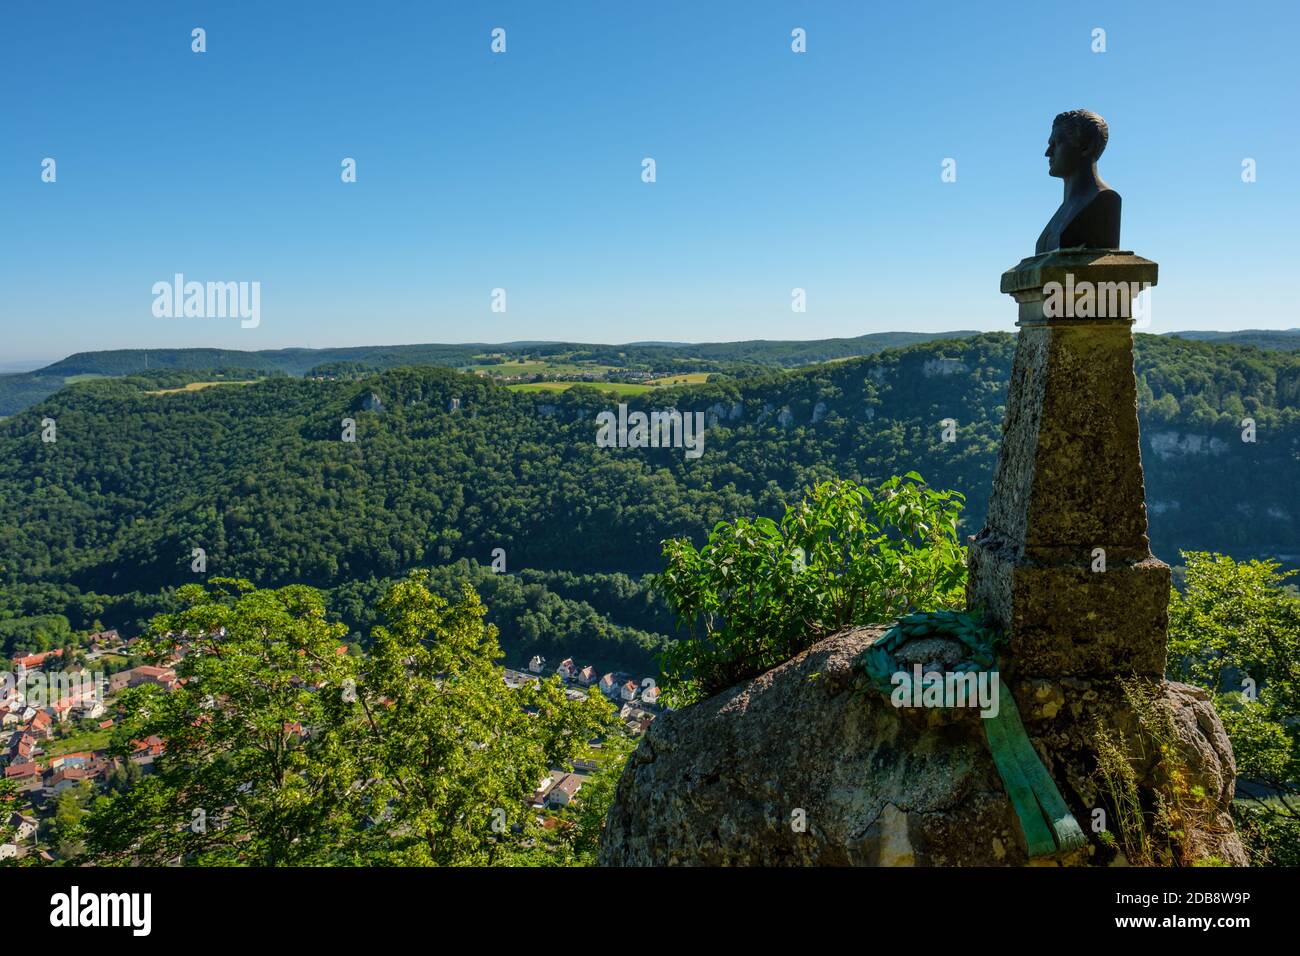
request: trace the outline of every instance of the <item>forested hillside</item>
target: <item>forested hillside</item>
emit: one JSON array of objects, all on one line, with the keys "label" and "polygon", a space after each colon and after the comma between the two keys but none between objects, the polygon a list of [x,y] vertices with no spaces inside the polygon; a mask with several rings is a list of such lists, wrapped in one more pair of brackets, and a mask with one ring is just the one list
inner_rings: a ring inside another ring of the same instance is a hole
[{"label": "forested hillside", "polygon": [[1233,331],[1208,331],[1200,330],[1172,332],[1167,334],[1178,337],[1191,340],[1251,346],[1267,349],[1300,350],[1300,327],[1283,330],[1249,329]]},{"label": "forested hillside", "polygon": [[495,364],[562,357],[567,361],[619,370],[670,373],[701,371],[713,372],[753,366],[786,367],[872,354],[884,349],[944,338],[963,338],[979,334],[970,330],[944,333],[886,332],[848,338],[802,341],[755,340],[723,343],[642,343],[611,345],[540,342],[366,346],[317,349],[297,348],[249,352],[206,348],[170,349],[130,349],[77,353],[38,370],[0,376],[0,417],[14,414],[83,377],[119,377],[154,370],[247,370],[266,375],[278,373],[299,376],[317,372],[332,373],[341,368],[378,371],[405,366],[435,366],[465,369],[482,362]]},{"label": "forested hillside", "polygon": [[[275,377],[247,384],[161,394],[156,375],[82,381],[0,424],[0,616],[63,614],[77,627],[124,624],[168,606],[163,590],[204,577],[191,570],[193,548],[206,552],[206,575],[239,575],[266,586],[300,581],[329,589],[351,629],[364,635],[364,596],[410,567],[466,563],[446,572],[448,585],[468,577],[485,590],[508,652],[607,647],[611,663],[649,664],[672,624],[639,579],[661,567],[660,542],[679,535],[699,541],[717,521],[747,514],[776,515],[809,484],[836,476],[870,482],[916,470],[933,485],[966,493],[965,534],[980,528],[995,464],[1014,337],[992,333],[967,340],[934,342],[802,370],[667,389],[627,399],[630,408],[702,411],[708,424],[702,457],[689,459],[681,448],[598,448],[596,414],[617,409],[615,398],[581,385],[562,393],[514,392],[486,378],[433,367],[393,369],[348,382]],[[1300,553],[1300,355],[1140,335],[1137,351],[1144,457],[1154,550],[1175,564],[1179,548],[1252,555]],[[495,578],[485,568],[499,547],[511,578]],[[42,441],[42,419],[55,421],[57,441]],[[1254,419],[1255,442],[1242,441],[1243,418]],[[355,442],[343,441],[343,419],[355,420]]]}]

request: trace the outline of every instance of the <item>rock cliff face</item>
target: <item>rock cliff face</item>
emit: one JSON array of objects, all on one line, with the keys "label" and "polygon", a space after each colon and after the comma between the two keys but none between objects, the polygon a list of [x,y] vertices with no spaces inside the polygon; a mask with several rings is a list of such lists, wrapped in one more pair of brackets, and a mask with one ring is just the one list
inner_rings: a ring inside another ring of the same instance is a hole
[{"label": "rock cliff face", "polygon": [[[706,701],[656,719],[627,765],[606,823],[600,860],[603,865],[1019,865],[1029,862],[1020,827],[989,752],[976,711],[940,723],[938,713],[898,710],[882,697],[859,689],[852,662],[883,630],[861,627],[828,637],[797,658]],[[1061,684],[1042,682],[1014,690],[1030,737],[1092,844],[1066,858],[1047,858],[1047,864],[1123,864],[1124,856],[1091,835],[1092,809],[1100,805],[1087,731],[1094,715],[1115,727],[1136,727],[1117,686],[1074,681]],[[1212,854],[1229,863],[1245,864],[1245,856],[1226,816],[1235,770],[1228,741],[1203,691],[1180,684],[1158,684],[1169,703],[1189,782],[1203,787],[1210,800],[1190,838],[1198,855]],[[1144,779],[1157,770],[1143,766]]]}]

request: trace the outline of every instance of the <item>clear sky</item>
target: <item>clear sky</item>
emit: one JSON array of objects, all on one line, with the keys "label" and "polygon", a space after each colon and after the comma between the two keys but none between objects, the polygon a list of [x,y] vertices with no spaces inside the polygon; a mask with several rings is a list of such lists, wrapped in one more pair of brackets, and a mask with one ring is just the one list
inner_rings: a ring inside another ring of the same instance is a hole
[{"label": "clear sky", "polygon": [[[1300,4],[869,2],[847,0],[455,3],[424,1],[3,2],[0,19],[0,363],[106,348],[205,346],[236,348],[552,339],[602,342],[851,336],[878,330],[1012,329],[1015,305],[998,291],[998,274],[1027,254],[1061,197],[1042,155],[1054,113],[1083,106],[1103,114],[1112,132],[1100,172],[1124,196],[1122,245],[1161,263],[1151,330],[1300,326],[1300,310],[1284,276],[1297,274]],[[152,286],[180,272],[189,280],[261,282],[261,325],[247,330],[233,319],[154,317]],[[807,289],[807,313],[791,312],[791,288]],[[357,160],[357,183],[340,182],[343,158]],[[491,312],[491,290],[507,289],[507,312]],[[206,29],[207,53],[192,53],[192,28]],[[791,51],[793,28],[806,29],[807,53]],[[490,51],[494,27],[506,29],[506,53]],[[642,158],[655,159],[657,182],[642,183]],[[957,182],[940,181],[944,159],[956,159]],[[1257,182],[1242,183],[1244,158],[1257,161]],[[44,158],[56,159],[57,181],[41,182]],[[1106,52],[1092,52],[1096,27],[1106,30]]]}]

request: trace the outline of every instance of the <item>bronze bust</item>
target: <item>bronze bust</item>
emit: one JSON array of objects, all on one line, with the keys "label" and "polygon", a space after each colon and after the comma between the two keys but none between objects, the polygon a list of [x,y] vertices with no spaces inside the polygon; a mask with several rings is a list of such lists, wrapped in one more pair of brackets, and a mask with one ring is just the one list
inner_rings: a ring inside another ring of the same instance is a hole
[{"label": "bronze bust", "polygon": [[1072,110],[1055,116],[1045,155],[1049,160],[1049,175],[1064,179],[1064,200],[1037,240],[1035,253],[1039,254],[1062,248],[1089,248],[1118,249],[1120,236],[1121,196],[1100,179],[1097,170],[1097,162],[1105,148],[1108,138],[1108,127],[1103,118],[1089,110]]}]

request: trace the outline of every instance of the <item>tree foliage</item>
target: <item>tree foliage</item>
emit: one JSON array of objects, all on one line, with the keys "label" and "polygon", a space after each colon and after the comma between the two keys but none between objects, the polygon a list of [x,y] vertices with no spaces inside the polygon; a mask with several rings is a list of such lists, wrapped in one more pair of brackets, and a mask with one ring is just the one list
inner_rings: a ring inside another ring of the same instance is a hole
[{"label": "tree foliage", "polygon": [[303,585],[260,591],[244,581],[224,579],[180,589],[186,609],[155,621],[149,653],[160,661],[185,651],[175,668],[181,683],[171,693],[147,686],[124,692],[126,712],[113,746],[125,758],[153,736],[167,747],[151,773],[98,800],[84,824],[87,857],[95,862],[162,864],[177,860],[197,865],[456,864],[492,862],[531,831],[523,798],[532,793],[547,768],[578,753],[612,722],[612,708],[597,695],[570,702],[554,678],[537,688],[509,689],[503,681],[495,630],[483,622],[484,608],[470,588],[454,606],[432,593],[419,573],[392,587],[381,603],[385,624],[377,628],[373,654],[360,658],[342,652],[343,626],[328,620],[321,594]]},{"label": "tree foliage", "polygon": [[1184,590],[1172,592],[1170,607],[1170,676],[1201,685],[1215,694],[1216,707],[1231,740],[1240,778],[1239,795],[1245,798],[1246,830],[1256,835],[1277,862],[1298,863],[1296,835],[1300,833],[1300,595],[1285,583],[1289,577],[1274,561],[1236,561],[1224,555],[1190,551],[1183,555],[1186,566]]},{"label": "tree foliage", "polygon": [[380,606],[388,623],[376,629],[374,646],[362,669],[359,704],[365,716],[365,757],[368,775],[376,782],[369,799],[383,809],[382,822],[367,838],[368,858],[403,865],[491,864],[512,845],[512,836],[528,831],[533,813],[522,800],[537,788],[548,769],[576,756],[593,736],[612,727],[613,708],[592,687],[583,701],[568,701],[558,677],[512,690],[506,686],[496,661],[501,655],[494,628],[484,622],[485,608],[468,586],[454,605],[430,592],[419,573],[391,588]]},{"label": "tree foliage", "polygon": [[789,659],[824,635],[850,625],[884,622],[913,611],[961,607],[964,595],[965,553],[957,532],[962,497],[958,492],[933,490],[915,473],[886,480],[873,491],[853,481],[829,481],[813,487],[802,501],[788,508],[780,524],[766,517],[718,523],[701,549],[684,538],[665,542],[666,568],[656,583],[691,635],[667,649],[664,670],[668,695],[678,704],[700,699]]}]

